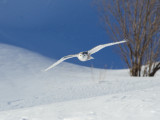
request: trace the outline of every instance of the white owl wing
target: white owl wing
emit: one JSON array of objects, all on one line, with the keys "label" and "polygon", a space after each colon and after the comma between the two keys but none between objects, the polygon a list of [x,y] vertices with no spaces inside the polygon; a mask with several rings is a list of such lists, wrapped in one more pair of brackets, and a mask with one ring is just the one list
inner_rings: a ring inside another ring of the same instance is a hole
[{"label": "white owl wing", "polygon": [[62,57],[62,58],[50,66],[43,71],[47,71],[52,68],[59,64],[65,60],[75,57],[77,57],[79,55],[77,54],[73,55],[70,55]]},{"label": "white owl wing", "polygon": [[99,45],[95,47],[88,51],[88,52],[90,55],[95,53],[104,48],[110,46],[123,43],[128,42],[125,40],[122,41],[110,43]]}]

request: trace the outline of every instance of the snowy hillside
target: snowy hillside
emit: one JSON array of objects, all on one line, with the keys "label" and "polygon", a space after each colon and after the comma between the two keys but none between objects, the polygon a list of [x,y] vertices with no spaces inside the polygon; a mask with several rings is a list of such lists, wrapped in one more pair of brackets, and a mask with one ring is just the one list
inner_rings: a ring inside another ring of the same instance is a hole
[{"label": "snowy hillside", "polygon": [[130,77],[128,74],[128,70],[106,70],[84,67],[79,66],[67,63],[63,63],[47,72],[43,72],[44,69],[54,62],[54,60],[48,59],[42,56],[23,49],[3,44],[0,44],[0,120],[160,120],[160,77],[159,73],[153,78],[142,78]]}]

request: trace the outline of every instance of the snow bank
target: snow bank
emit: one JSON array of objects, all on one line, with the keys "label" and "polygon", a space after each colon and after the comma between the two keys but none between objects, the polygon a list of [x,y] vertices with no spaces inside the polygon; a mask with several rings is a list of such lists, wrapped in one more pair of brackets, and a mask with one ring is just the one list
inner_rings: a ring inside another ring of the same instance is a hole
[{"label": "snow bank", "polygon": [[51,60],[44,57],[35,53],[19,48],[2,44],[0,46],[0,91],[0,120],[109,120],[152,120],[160,120],[160,83],[159,74],[153,78],[147,78],[129,77],[128,70],[104,70],[92,68],[83,67],[67,63],[63,63],[51,70],[47,72],[43,72],[43,70],[56,60]]},{"label": "snow bank", "polygon": [[148,89],[122,93],[118,94],[114,94],[100,97],[95,97],[86,99],[70,101],[68,102],[63,102],[46,105],[35,107],[23,109],[9,111],[1,112],[0,115],[0,119],[5,120],[109,120],[159,120],[160,118],[160,97],[159,90],[160,92],[160,87],[153,87],[155,88]]}]

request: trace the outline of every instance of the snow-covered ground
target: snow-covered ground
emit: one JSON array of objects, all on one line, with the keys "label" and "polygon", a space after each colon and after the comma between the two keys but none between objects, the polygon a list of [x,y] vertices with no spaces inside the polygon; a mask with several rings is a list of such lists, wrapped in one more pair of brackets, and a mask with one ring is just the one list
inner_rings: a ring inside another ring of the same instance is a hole
[{"label": "snow-covered ground", "polygon": [[153,78],[146,78],[130,77],[128,74],[128,70],[106,70],[84,67],[71,64],[67,63],[63,63],[59,65],[55,68],[47,72],[42,71],[55,61],[50,59],[49,59],[35,53],[19,48],[2,44],[0,44],[0,120],[160,120],[160,72]]}]

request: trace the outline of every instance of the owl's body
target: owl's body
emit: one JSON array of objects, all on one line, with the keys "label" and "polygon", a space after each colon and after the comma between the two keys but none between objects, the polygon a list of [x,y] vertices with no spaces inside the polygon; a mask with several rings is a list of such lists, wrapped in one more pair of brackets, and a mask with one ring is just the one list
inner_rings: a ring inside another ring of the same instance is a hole
[{"label": "owl's body", "polygon": [[90,55],[87,51],[85,52],[80,52],[78,55],[78,59],[81,61],[87,61],[93,59],[94,59],[94,58],[90,56]]}]

